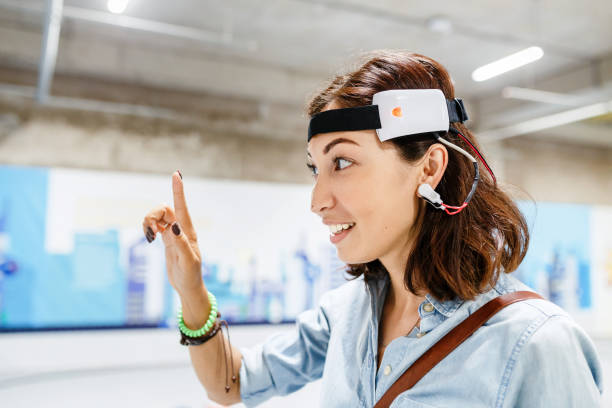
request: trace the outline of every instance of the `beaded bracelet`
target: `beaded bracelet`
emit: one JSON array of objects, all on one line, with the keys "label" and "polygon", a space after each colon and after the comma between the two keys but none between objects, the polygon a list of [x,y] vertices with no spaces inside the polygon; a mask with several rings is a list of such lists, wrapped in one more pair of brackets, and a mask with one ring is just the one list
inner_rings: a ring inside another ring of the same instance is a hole
[{"label": "beaded bracelet", "polygon": [[[231,377],[232,383],[237,383],[237,376],[234,370],[233,356],[229,332],[229,327],[227,321],[218,319],[221,315],[217,310],[217,305],[215,296],[211,292],[207,292],[211,306],[209,318],[205,325],[198,330],[192,330],[186,327],[182,315],[182,310],[179,309],[178,316],[179,323],[178,324],[181,334],[180,344],[187,346],[194,345],[200,345],[214,337],[221,329],[225,324],[227,335],[229,353],[226,351],[225,340],[222,335],[221,343],[223,348],[223,353],[225,361],[225,378],[226,382],[225,391],[228,394],[231,388],[228,378],[229,377],[228,368],[231,368]],[[228,353],[230,361],[228,365],[227,357]]]},{"label": "beaded bracelet", "polygon": [[190,346],[201,345],[205,343],[214,337],[218,333],[222,326],[218,318],[209,333],[199,337],[191,337],[186,335],[182,332],[180,332],[180,344],[186,346]]},{"label": "beaded bracelet", "polygon": [[204,326],[197,330],[193,330],[188,328],[185,324],[183,318],[182,311],[179,307],[178,316],[178,326],[181,332],[190,337],[200,337],[204,335],[212,329],[217,318],[217,305],[215,296],[210,292],[208,292],[208,296],[211,306],[209,317],[207,321]]}]

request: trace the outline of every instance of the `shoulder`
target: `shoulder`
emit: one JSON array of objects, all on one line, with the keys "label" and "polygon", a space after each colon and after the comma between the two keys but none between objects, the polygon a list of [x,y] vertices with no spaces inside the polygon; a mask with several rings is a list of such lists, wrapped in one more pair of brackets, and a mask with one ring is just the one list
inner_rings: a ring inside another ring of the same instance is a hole
[{"label": "shoulder", "polygon": [[[582,359],[592,370],[596,375],[600,372],[599,361],[592,341],[587,334],[565,310],[553,303],[545,299],[528,299],[508,305],[497,313],[482,326],[485,330],[489,329],[489,335],[493,335],[505,344],[505,349],[509,352],[507,368],[511,369],[518,360],[524,359],[528,360],[534,358],[543,363],[558,361],[560,356],[566,356],[570,355],[574,358]],[[497,296],[518,291],[534,291],[512,276],[507,274],[500,277],[494,288],[471,302],[467,302],[466,306],[470,314],[487,302]],[[565,357],[565,361],[569,361],[570,357]]]},{"label": "shoulder", "polygon": [[[545,299],[527,299],[506,306],[491,318],[485,325],[500,330],[508,341],[516,342],[516,352],[523,347],[537,348],[541,344],[556,348],[560,351],[564,348],[571,352],[582,346],[590,346],[590,340],[584,331],[567,312],[555,304]],[[486,294],[469,306],[470,313],[494,297],[518,291],[534,291],[512,276],[506,275],[501,277],[493,290]]]},{"label": "shoulder", "polygon": [[[536,349],[540,347],[553,347],[560,352],[564,350],[571,352],[581,349],[589,349],[592,345],[589,338],[584,331],[567,312],[555,304],[545,299],[527,299],[506,306],[489,319],[482,327],[483,331],[487,331],[489,336],[493,335],[502,342],[507,350],[512,350],[511,358],[515,358],[527,347]],[[489,301],[499,296],[519,291],[535,291],[511,275],[502,275],[492,289],[478,296],[474,300],[465,302],[466,314],[470,315]]]},{"label": "shoulder", "polygon": [[500,385],[498,400],[506,402],[505,406],[543,406],[544,403],[559,407],[582,406],[598,406],[603,389],[602,366],[593,343],[581,327],[566,314],[558,313],[553,314],[541,312],[541,317],[528,326],[519,337],[514,346]]},{"label": "shoulder", "polygon": [[[573,323],[573,320],[567,312],[555,304],[545,299],[527,299],[507,306],[500,311],[490,319],[489,324],[501,323],[506,321],[514,326],[529,325],[540,325],[552,317],[557,317],[569,324]],[[511,275],[503,274],[499,278],[494,288],[487,292],[481,295],[473,302],[468,307],[470,314],[487,302],[498,296],[519,291],[535,291]]]},{"label": "shoulder", "polygon": [[[594,344],[586,333],[565,310],[545,299],[529,299],[506,306],[487,322],[487,326],[497,328],[507,342],[508,352],[499,396],[502,400],[510,393],[509,401],[519,394],[526,398],[527,394],[555,392],[567,400],[571,400],[574,396],[563,392],[564,388],[581,389],[585,394],[594,397],[602,391],[602,368]],[[534,291],[511,276],[505,276],[495,288],[496,295],[522,290]]]}]

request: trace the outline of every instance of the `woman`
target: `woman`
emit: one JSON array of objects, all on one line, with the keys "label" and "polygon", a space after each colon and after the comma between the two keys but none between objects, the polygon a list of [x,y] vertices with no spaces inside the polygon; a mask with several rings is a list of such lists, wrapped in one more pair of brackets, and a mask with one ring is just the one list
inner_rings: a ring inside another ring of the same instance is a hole
[{"label": "woman", "polygon": [[[299,314],[294,333],[276,336],[252,348],[231,348],[223,335],[207,335],[211,340],[189,349],[195,371],[212,400],[224,404],[242,402],[252,407],[276,395],[285,395],[322,376],[321,407],[371,407],[418,357],[486,302],[500,295],[530,289],[508,274],[518,267],[528,249],[529,235],[525,219],[511,199],[500,188],[478,149],[477,140],[461,122],[450,123],[454,131],[440,135],[424,134],[393,138],[382,142],[374,129],[319,132],[308,141],[308,164],[315,180],[310,207],[330,227],[337,253],[355,279],[323,295],[317,308]],[[593,344],[581,328],[560,308],[540,298],[512,304],[496,314],[409,390],[396,397],[391,407],[577,407],[598,406],[601,391],[601,368]],[[439,89],[449,102],[455,98],[449,74],[439,63],[422,55],[398,51],[377,52],[354,72],[337,77],[307,105],[311,119],[323,112],[371,105],[375,94],[392,89]],[[186,328],[199,329],[214,313],[200,274],[200,253],[185,202],[180,175],[176,172],[173,178],[175,209],[163,205],[147,215],[143,224],[149,240],[162,231],[170,282],[180,295]],[[432,186],[447,203],[470,202],[460,207],[429,205],[423,198],[422,185]],[[475,158],[465,152],[472,150],[481,161],[481,178],[474,177]],[[238,374],[235,387],[228,383],[227,366]],[[165,231],[159,225],[173,224]]]}]

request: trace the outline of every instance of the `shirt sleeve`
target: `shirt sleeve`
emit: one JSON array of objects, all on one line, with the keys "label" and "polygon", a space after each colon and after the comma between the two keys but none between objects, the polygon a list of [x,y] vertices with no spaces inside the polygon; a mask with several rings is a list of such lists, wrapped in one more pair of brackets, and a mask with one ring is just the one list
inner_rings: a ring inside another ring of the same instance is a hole
[{"label": "shirt sleeve", "polygon": [[330,326],[325,304],[331,292],[321,296],[321,301],[317,308],[305,311],[298,315],[295,326],[293,331],[272,336],[266,341],[251,348],[240,348],[243,357],[240,372],[240,393],[242,401],[247,407],[253,407],[274,396],[285,395],[297,391],[307,383],[319,379],[322,375],[330,333]]},{"label": "shirt sleeve", "polygon": [[602,367],[594,345],[585,332],[570,317],[561,315],[548,316],[542,323],[527,330],[515,348],[515,359],[510,361],[509,366],[513,365],[502,404],[495,406],[512,407],[600,407],[602,402],[601,396],[603,392],[602,381]]}]

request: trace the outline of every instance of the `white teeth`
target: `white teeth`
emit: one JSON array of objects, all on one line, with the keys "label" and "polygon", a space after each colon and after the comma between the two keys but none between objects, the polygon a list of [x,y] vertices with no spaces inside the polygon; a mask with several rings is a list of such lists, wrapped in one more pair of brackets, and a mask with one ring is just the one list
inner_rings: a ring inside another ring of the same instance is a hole
[{"label": "white teeth", "polygon": [[345,229],[347,229],[356,224],[352,223],[349,223],[351,224],[337,224],[329,225],[330,231],[330,233],[335,234],[336,234]]}]

